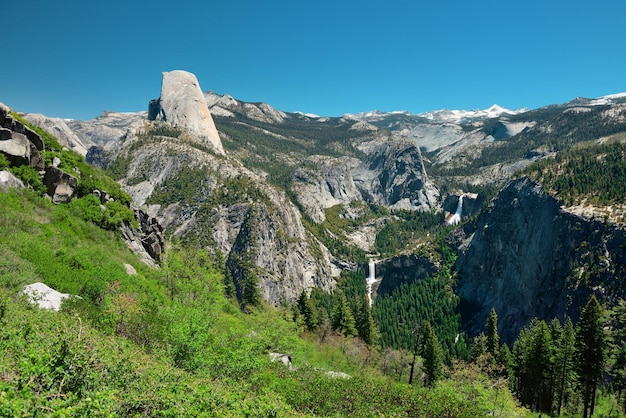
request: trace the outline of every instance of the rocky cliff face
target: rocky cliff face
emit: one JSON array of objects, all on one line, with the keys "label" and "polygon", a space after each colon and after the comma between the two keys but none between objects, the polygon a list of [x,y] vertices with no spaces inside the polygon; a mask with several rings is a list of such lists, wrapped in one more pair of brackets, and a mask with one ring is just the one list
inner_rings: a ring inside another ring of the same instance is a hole
[{"label": "rocky cliff face", "polygon": [[502,341],[510,343],[533,317],[549,320],[567,315],[576,319],[579,313],[579,307],[584,305],[592,292],[602,299],[613,300],[624,293],[623,277],[626,270],[626,231],[599,221],[578,216],[561,208],[560,203],[527,177],[509,182],[493,200],[486,211],[479,216],[475,230],[464,243],[456,264],[459,276],[458,292],[461,298],[461,305],[467,330],[472,336],[484,331],[490,308],[495,308],[498,314]]},{"label": "rocky cliff face", "polygon": [[436,186],[429,180],[425,170],[420,149],[411,141],[391,140],[368,147],[369,155],[352,173],[356,186],[360,191],[366,201],[393,209],[402,209],[427,211],[439,205],[439,192]]},{"label": "rocky cliff face", "polygon": [[161,92],[160,98],[151,102],[149,107],[148,116],[149,120],[161,120],[175,127],[183,128],[189,132],[195,140],[200,140],[220,154],[224,154],[223,147],[205,98],[195,75],[181,70],[163,73]]}]

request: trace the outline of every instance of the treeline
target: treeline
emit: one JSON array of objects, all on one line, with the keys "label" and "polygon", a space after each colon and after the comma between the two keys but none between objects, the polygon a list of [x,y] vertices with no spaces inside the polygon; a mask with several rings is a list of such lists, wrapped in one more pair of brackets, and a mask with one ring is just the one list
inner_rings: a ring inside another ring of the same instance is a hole
[{"label": "treeline", "polygon": [[623,203],[626,195],[626,144],[619,142],[609,144],[579,147],[557,154],[555,158],[542,160],[527,167],[522,173],[527,175],[540,182],[548,189],[555,191],[560,199],[567,205],[577,204],[584,200],[588,203],[600,205],[608,205],[614,203]]}]

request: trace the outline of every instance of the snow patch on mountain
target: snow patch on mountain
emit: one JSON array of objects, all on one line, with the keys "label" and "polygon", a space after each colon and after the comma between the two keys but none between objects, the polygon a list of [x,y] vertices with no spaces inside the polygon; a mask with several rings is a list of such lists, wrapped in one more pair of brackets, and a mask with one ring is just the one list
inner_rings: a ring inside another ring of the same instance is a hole
[{"label": "snow patch on mountain", "polygon": [[514,115],[526,112],[528,108],[523,108],[515,110],[511,110],[495,104],[488,109],[480,110],[454,110],[444,109],[421,113],[416,116],[423,117],[431,121],[439,123],[464,123],[479,120],[494,118],[506,115]]}]

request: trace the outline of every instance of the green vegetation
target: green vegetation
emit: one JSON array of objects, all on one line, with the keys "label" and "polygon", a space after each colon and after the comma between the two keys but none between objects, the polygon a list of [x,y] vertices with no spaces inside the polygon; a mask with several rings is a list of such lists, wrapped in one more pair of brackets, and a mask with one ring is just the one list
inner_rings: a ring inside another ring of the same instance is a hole
[{"label": "green vegetation", "polygon": [[624,203],[624,196],[626,196],[626,144],[621,142],[615,142],[611,144],[582,146],[560,153],[553,159],[545,159],[529,166],[521,172],[542,183],[548,190],[552,190],[566,205],[578,204],[584,201],[589,204],[600,205],[609,205],[615,203]]},{"label": "green vegetation", "polygon": [[[484,376],[480,386],[453,376],[429,388],[400,382],[380,372],[381,356],[352,336],[347,338],[330,332],[321,343],[319,336],[293,320],[292,309],[252,308],[246,316],[226,297],[221,270],[206,253],[181,246],[171,247],[161,269],[152,269],[142,265],[112,233],[73,215],[71,205],[56,205],[28,190],[0,193],[0,352],[0,416],[9,416],[267,416],[475,416],[496,408],[495,394]],[[41,281],[58,290],[84,297],[66,303],[59,313],[32,308],[20,293],[21,285]],[[269,361],[267,350],[290,353],[297,371]],[[504,407],[512,416],[524,414],[509,396]],[[324,371],[342,371],[352,378],[328,377]],[[123,264],[133,264],[138,274],[129,276]]]},{"label": "green vegetation", "polygon": [[375,243],[376,250],[384,257],[394,255],[407,249],[408,246],[415,243],[418,239],[423,238],[429,233],[443,236],[450,230],[443,221],[443,213],[412,211],[401,210],[393,212],[393,215],[383,228],[376,236]]}]

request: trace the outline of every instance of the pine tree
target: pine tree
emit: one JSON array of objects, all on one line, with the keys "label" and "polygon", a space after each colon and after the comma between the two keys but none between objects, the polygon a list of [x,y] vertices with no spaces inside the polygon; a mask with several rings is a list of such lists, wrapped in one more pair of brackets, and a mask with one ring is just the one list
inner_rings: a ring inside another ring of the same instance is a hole
[{"label": "pine tree", "polygon": [[496,357],[500,346],[499,343],[499,337],[497,328],[498,326],[498,319],[497,314],[494,307],[492,308],[486,325],[487,329],[487,345],[486,347],[487,351],[491,353],[494,358]]},{"label": "pine tree", "polygon": [[425,386],[433,386],[438,379],[443,375],[443,352],[438,339],[431,326],[430,322],[427,321],[424,326],[422,344],[422,350],[421,355],[423,359],[423,368],[425,376]]},{"label": "pine tree", "polygon": [[528,356],[526,390],[530,397],[527,401],[532,406],[533,410],[550,413],[552,406],[553,396],[551,384],[551,376],[550,372],[552,368],[554,347],[548,325],[542,319],[531,330],[531,341]]},{"label": "pine tree", "polygon": [[595,395],[598,383],[603,373],[606,359],[606,342],[603,332],[602,309],[594,294],[593,294],[584,308],[583,308],[579,322],[576,328],[575,354],[577,362],[577,369],[579,380],[583,393],[583,418],[593,415],[595,404]]},{"label": "pine tree", "polygon": [[303,316],[304,322],[308,330],[313,331],[317,328],[318,322],[317,313],[316,309],[311,300],[308,296],[305,291],[302,291],[297,301],[297,306],[300,313]]},{"label": "pine tree", "polygon": [[[626,345],[622,345],[620,350],[618,351],[612,374],[614,378],[614,383],[617,390],[617,400],[619,404],[622,395],[626,390]],[[623,407],[625,414],[626,412],[626,395],[625,397]]]},{"label": "pine tree", "polygon": [[259,306],[261,301],[260,291],[258,287],[259,281],[258,277],[254,271],[250,271],[245,280],[243,288],[242,297],[242,304],[245,311],[248,311],[250,306]]},{"label": "pine tree", "polygon": [[335,305],[331,320],[333,330],[339,331],[346,336],[357,336],[358,334],[355,325],[355,319],[351,309],[350,308],[344,293],[339,291],[338,294],[338,300],[335,300]]},{"label": "pine tree", "polygon": [[365,294],[356,318],[356,327],[360,338],[369,345],[373,345],[377,343],[378,339],[378,331],[376,328],[372,315],[368,295]]},{"label": "pine tree", "polygon": [[568,404],[573,390],[574,370],[574,357],[575,335],[574,328],[571,319],[568,317],[562,329],[561,337],[559,341],[555,363],[556,363],[557,399],[557,414],[560,415],[562,406]]}]

